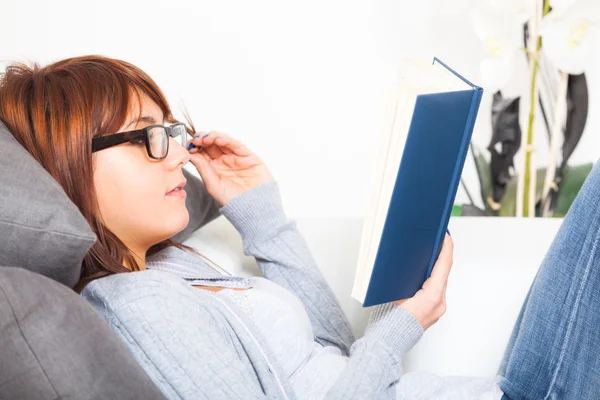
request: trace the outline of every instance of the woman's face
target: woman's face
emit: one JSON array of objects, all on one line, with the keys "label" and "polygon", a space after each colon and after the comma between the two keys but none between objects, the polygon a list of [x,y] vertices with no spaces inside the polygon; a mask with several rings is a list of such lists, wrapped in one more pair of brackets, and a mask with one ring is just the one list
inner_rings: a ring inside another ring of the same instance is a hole
[{"label": "woman's face", "polygon": [[[151,246],[172,236],[186,227],[189,221],[189,216],[185,203],[186,191],[169,192],[184,180],[183,167],[190,159],[189,152],[171,137],[167,157],[159,161],[149,158],[144,144],[125,143],[94,153],[94,183],[98,199],[101,216],[105,224],[134,254],[143,259],[146,251]],[[140,129],[153,124],[164,124],[164,117],[159,107],[146,96],[142,96],[142,118],[147,117],[142,121],[135,121],[127,125],[138,116],[132,114],[118,132]]]}]

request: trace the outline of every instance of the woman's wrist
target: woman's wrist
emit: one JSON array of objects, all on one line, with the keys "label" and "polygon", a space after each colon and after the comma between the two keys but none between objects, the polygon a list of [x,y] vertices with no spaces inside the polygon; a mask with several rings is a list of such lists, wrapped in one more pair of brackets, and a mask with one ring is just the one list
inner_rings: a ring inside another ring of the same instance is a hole
[{"label": "woman's wrist", "polygon": [[281,197],[277,181],[271,181],[252,188],[235,197],[218,210],[228,219],[240,233],[244,240],[252,240],[265,235],[275,228],[289,221],[284,211]]},{"label": "woman's wrist", "polygon": [[369,335],[377,337],[393,349],[396,354],[401,356],[416,344],[425,331],[419,321],[409,312],[405,309],[393,303],[385,303],[375,306],[368,325],[365,331],[365,336]]}]

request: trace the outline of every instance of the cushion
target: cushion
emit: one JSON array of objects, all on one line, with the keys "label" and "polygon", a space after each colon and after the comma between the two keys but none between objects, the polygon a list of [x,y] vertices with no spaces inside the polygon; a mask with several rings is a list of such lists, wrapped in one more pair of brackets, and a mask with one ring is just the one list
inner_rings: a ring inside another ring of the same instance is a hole
[{"label": "cushion", "polygon": [[83,216],[58,183],[16,140],[1,121],[0,123],[0,265],[20,267],[46,276],[71,287],[77,283],[80,277],[82,259],[97,239]]},{"label": "cushion", "polygon": [[45,277],[20,268],[0,267],[0,361],[0,399],[27,399],[50,400],[56,399],[107,400],[157,400],[165,398],[132,356],[125,345],[91,305],[70,289]]}]

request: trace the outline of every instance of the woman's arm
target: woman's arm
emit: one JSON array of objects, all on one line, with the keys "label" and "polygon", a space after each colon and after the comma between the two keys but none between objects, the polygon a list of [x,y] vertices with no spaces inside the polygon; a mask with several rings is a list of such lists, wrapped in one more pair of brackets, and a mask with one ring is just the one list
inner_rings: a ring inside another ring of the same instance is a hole
[{"label": "woman's arm", "polygon": [[[154,382],[169,399],[285,399],[292,400],[296,398],[287,377],[281,376],[282,370],[251,324],[243,315],[239,315],[215,295],[186,285],[180,279],[165,272],[148,270],[131,274],[121,274],[97,280],[87,285],[82,294],[110,324],[112,328],[125,342],[134,356]],[[390,303],[376,307],[364,336],[351,345],[349,363],[323,398],[327,400],[373,399],[395,400],[396,387],[402,374],[401,356],[419,340],[423,330],[418,321],[402,307]]]},{"label": "woman's arm", "polygon": [[277,182],[273,181],[253,188],[236,197],[219,210],[235,226],[242,236],[245,254],[254,256],[263,275],[267,278],[285,287],[297,295],[301,300],[311,321],[315,338],[320,344],[337,346],[344,355],[349,355],[351,347],[355,340],[350,325],[333,292],[325,280],[319,268],[315,262],[304,238],[298,230],[295,221],[288,219],[284,212]]},{"label": "woman's arm", "polygon": [[299,296],[308,313],[316,340],[321,343],[337,346],[345,355],[349,354],[350,348],[355,340],[348,322],[338,302],[315,263],[303,238],[298,231],[293,221],[288,221],[284,213],[277,184],[272,175],[260,158],[239,141],[222,132],[212,131],[206,134],[200,133],[192,141],[194,148],[190,150],[190,161],[196,166],[206,185],[208,191],[221,207],[219,211],[229,219],[241,234],[244,242],[244,253],[255,257],[263,275],[287,288]]}]

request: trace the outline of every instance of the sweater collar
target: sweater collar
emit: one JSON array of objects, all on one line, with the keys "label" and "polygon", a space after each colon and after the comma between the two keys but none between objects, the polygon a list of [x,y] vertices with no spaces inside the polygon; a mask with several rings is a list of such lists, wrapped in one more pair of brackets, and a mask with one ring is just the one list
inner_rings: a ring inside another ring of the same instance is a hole
[{"label": "sweater collar", "polygon": [[150,270],[158,270],[168,272],[178,276],[194,284],[198,284],[210,286],[219,286],[241,288],[250,288],[250,279],[244,277],[224,275],[203,261],[202,257],[174,246],[170,246],[146,258],[145,267]]}]

